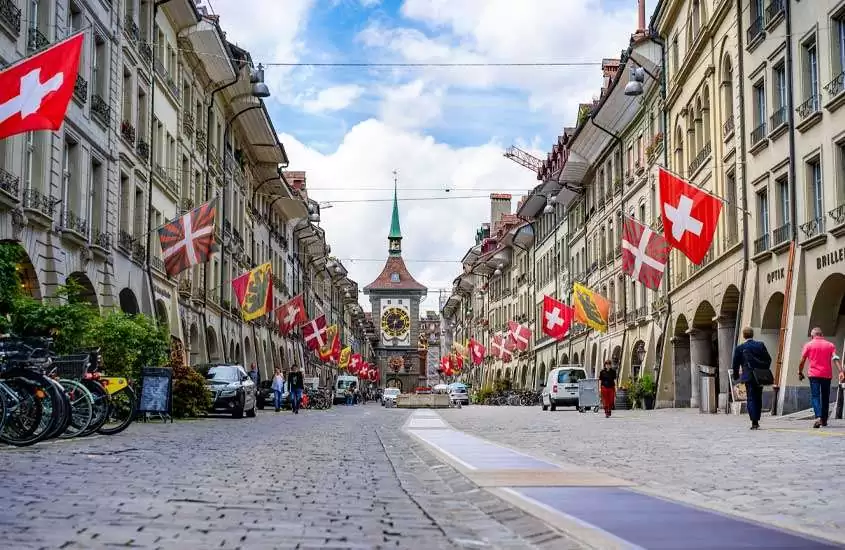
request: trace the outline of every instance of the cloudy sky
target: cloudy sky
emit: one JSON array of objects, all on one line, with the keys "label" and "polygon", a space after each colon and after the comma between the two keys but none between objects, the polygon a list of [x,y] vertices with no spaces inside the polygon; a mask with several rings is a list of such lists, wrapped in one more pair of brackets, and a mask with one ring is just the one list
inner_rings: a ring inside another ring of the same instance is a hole
[{"label": "cloudy sky", "polygon": [[[202,0],[220,19],[229,40],[251,51],[254,61],[267,64],[266,79],[274,95],[267,101],[275,126],[291,160],[290,170],[307,170],[309,195],[333,206],[323,211],[322,222],[334,255],[341,258],[361,288],[378,276],[386,256],[394,169],[398,175],[404,258],[413,275],[430,289],[424,308],[436,310],[439,291],[447,292],[460,270],[459,260],[474,242],[475,229],[490,218],[489,193],[508,192],[517,197],[537,184],[535,175],[501,155],[511,143],[544,157],[564,127],[573,125],[577,104],[597,96],[601,85],[600,67],[421,67],[407,68],[275,66],[271,63],[478,63],[600,62],[603,57],[619,57],[637,24],[637,0],[296,0]],[[656,0],[647,1],[649,17]]]}]

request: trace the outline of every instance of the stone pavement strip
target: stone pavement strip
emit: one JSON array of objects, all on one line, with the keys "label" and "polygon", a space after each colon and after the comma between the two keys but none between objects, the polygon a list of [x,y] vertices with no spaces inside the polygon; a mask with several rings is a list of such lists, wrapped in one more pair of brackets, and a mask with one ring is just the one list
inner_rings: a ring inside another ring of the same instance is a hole
[{"label": "stone pavement strip", "polygon": [[171,549],[216,548],[257,550],[275,548],[369,549],[540,548],[565,550],[582,547],[533,517],[481,489],[451,467],[446,465],[400,429],[408,417],[407,411],[369,405],[325,411],[305,411],[301,414],[263,412],[255,419],[214,418],[165,424],[135,424],[121,435],[44,443],[26,449],[0,448],[0,498],[0,547],[18,550],[41,548],[93,549],[118,547]]},{"label": "stone pavement strip", "polygon": [[749,431],[747,417],[724,415],[703,415],[686,410],[618,411],[608,420],[601,414],[580,414],[570,409],[542,413],[539,407],[484,407],[474,406],[441,411],[441,416],[456,429],[556,463],[592,468],[598,472],[635,482],[641,491],[845,543],[845,516],[841,510],[845,498],[845,422],[833,421],[828,429],[812,430],[809,422],[764,417],[761,431]]}]

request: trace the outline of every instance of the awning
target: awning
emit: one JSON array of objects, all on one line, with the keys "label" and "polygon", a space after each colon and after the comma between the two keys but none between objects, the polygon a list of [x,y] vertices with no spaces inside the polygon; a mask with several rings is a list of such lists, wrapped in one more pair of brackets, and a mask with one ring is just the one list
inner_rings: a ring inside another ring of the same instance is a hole
[{"label": "awning", "polygon": [[[212,82],[218,85],[233,80],[237,74],[236,70],[231,59],[231,54],[223,37],[222,32],[216,24],[206,19],[202,19],[198,23],[187,28],[179,33],[180,43],[189,45],[193,51],[202,56],[203,66]],[[170,3],[164,5],[166,10]]]}]

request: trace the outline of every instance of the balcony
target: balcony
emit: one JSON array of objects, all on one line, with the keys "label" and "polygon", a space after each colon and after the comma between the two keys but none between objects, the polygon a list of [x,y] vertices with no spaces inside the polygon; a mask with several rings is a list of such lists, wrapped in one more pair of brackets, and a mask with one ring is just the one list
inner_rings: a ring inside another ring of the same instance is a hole
[{"label": "balcony", "polygon": [[124,29],[131,39],[136,43],[140,41],[140,33],[139,28],[134,19],[134,14],[129,13],[125,15],[124,22]]},{"label": "balcony", "polygon": [[194,120],[191,114],[187,113],[183,115],[183,126],[182,124],[184,134],[189,137],[189,138],[193,136],[194,132]]},{"label": "balcony", "polygon": [[818,94],[814,93],[800,105],[796,109],[799,119],[798,123],[799,127],[798,129],[803,130],[799,126],[804,125],[806,129],[810,125],[809,123],[817,114],[820,115],[820,99]]},{"label": "balcony", "polygon": [[141,42],[138,47],[142,58],[147,64],[151,63],[153,58],[152,53],[152,49],[150,44],[146,42]]},{"label": "balcony", "polygon": [[723,126],[723,137],[726,141],[734,132],[735,128],[735,120],[733,116],[734,115],[730,115],[724,123]]},{"label": "balcony", "polygon": [[27,51],[30,55],[31,54],[41,50],[49,46],[50,42],[45,35],[40,32],[37,28],[31,28],[28,30]]},{"label": "balcony", "polygon": [[91,96],[91,112],[93,116],[105,126],[110,126],[111,109],[107,102],[98,93]]},{"label": "balcony", "polygon": [[139,240],[135,240],[132,245],[132,257],[133,261],[143,264],[145,261],[146,253],[146,249],[143,243]]},{"label": "balcony", "polygon": [[83,104],[87,102],[88,88],[88,84],[87,80],[80,76],[77,76],[75,84],[74,89],[73,97],[78,101]]},{"label": "balcony", "polygon": [[772,233],[772,246],[775,247],[786,242],[790,240],[791,234],[791,224],[788,222],[783,225],[775,229]]},{"label": "balcony", "polygon": [[149,160],[150,153],[150,149],[148,143],[142,139],[138,139],[136,146],[136,152],[138,157],[145,161]]},{"label": "balcony", "polygon": [[189,197],[183,197],[181,201],[181,211],[186,212],[194,209],[195,207],[193,199]]},{"label": "balcony", "polygon": [[0,169],[0,190],[1,190],[17,199],[19,191],[19,177],[1,168]]},{"label": "balcony", "polygon": [[767,134],[767,126],[766,122],[762,122],[761,124],[754,129],[751,133],[750,139],[752,148],[759,144],[766,138]]},{"label": "balcony", "polygon": [[0,23],[10,30],[15,36],[19,35],[21,28],[21,9],[16,6],[14,0],[0,0]]},{"label": "balcony", "polygon": [[755,19],[751,22],[747,30],[747,44],[750,49],[753,46],[755,41],[759,38],[762,38],[764,25],[764,20],[762,14]]},{"label": "balcony", "polygon": [[120,230],[118,234],[118,247],[126,251],[126,252],[131,253],[134,243],[134,239],[131,234],[124,230]]},{"label": "balcony", "polygon": [[120,128],[121,137],[131,146],[129,147],[134,147],[136,138],[136,132],[135,127],[127,120],[121,121],[121,130]]},{"label": "balcony", "polygon": [[206,135],[204,131],[200,129],[196,129],[196,147],[201,153],[205,153],[206,147]]},{"label": "balcony", "polygon": [[103,250],[109,251],[112,247],[112,234],[103,232],[96,231],[93,239],[92,245],[98,247]]},{"label": "balcony", "polygon": [[835,98],[842,92],[845,87],[845,71],[838,74],[834,79],[824,86],[824,90],[828,93],[829,97],[831,100]]},{"label": "balcony", "polygon": [[55,212],[56,201],[50,196],[48,196],[35,189],[28,189],[24,191],[23,202],[24,208],[32,210],[52,219]]},{"label": "balcony", "polygon": [[70,210],[64,212],[61,226],[63,231],[68,231],[73,232],[87,241],[89,229],[88,221]]},{"label": "balcony", "polygon": [[767,24],[771,24],[774,21],[785,12],[784,0],[771,0],[768,5],[766,9],[766,18]]},{"label": "balcony", "polygon": [[166,274],[166,270],[165,265],[163,259],[155,256],[150,257],[150,263],[151,267],[160,273]]},{"label": "balcony", "polygon": [[692,175],[700,168],[709,157],[712,151],[712,147],[711,142],[707,142],[698,153],[695,158],[690,164],[688,168],[688,174]]},{"label": "balcony", "polygon": [[637,320],[644,319],[647,315],[647,306],[641,306],[635,310],[635,317]]},{"label": "balcony", "polygon": [[818,217],[807,222],[799,226],[799,227],[807,239],[811,239],[824,234],[825,230],[824,217]]},{"label": "balcony", "polygon": [[787,112],[786,107],[781,107],[775,111],[770,118],[770,124],[771,132],[773,133],[781,127],[781,126],[786,124],[787,120]]},{"label": "balcony", "polygon": [[845,203],[842,203],[832,210],[828,212],[828,214],[837,226],[845,224]]},{"label": "balcony", "polygon": [[693,264],[691,267],[691,273],[696,273],[704,268],[712,262],[714,258],[713,250],[714,249],[710,248],[707,253],[702,260],[700,264]]},{"label": "balcony", "polygon": [[163,181],[166,181],[167,177],[166,171],[160,163],[156,161],[154,164],[154,172],[157,177]]}]

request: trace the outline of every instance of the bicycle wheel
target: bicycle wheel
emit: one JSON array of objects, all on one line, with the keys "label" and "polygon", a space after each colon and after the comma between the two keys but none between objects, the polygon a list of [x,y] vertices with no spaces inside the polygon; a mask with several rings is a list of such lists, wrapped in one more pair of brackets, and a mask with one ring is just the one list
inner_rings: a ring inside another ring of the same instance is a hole
[{"label": "bicycle wheel", "polygon": [[57,381],[51,378],[45,377],[49,384],[48,391],[54,401],[54,405],[59,411],[56,419],[47,436],[47,439],[56,438],[65,431],[70,424],[71,420],[71,413],[70,400],[63,386]]},{"label": "bicycle wheel", "polygon": [[91,393],[94,399],[93,408],[93,417],[87,428],[79,435],[82,436],[87,436],[92,434],[102,427],[108,419],[108,411],[110,399],[108,394],[101,384],[94,380],[83,380],[83,384]]},{"label": "bicycle wheel", "polygon": [[27,371],[17,371],[13,373],[7,373],[6,377],[0,382],[5,408],[5,420],[0,438],[3,442],[16,446],[26,446],[34,444],[46,438],[49,433],[48,429],[52,423],[50,418],[54,413],[50,397],[44,388],[45,380],[36,373],[31,373]]},{"label": "bicycle wheel", "polygon": [[59,382],[64,387],[70,403],[70,420],[65,430],[59,434],[60,438],[68,438],[75,437],[82,434],[88,427],[93,418],[93,407],[94,399],[91,393],[82,383],[72,380],[64,379],[60,379]]},{"label": "bicycle wheel", "polygon": [[136,395],[131,386],[127,386],[111,395],[106,422],[96,432],[105,435],[113,435],[123,431],[131,424],[135,417],[137,404]]}]

